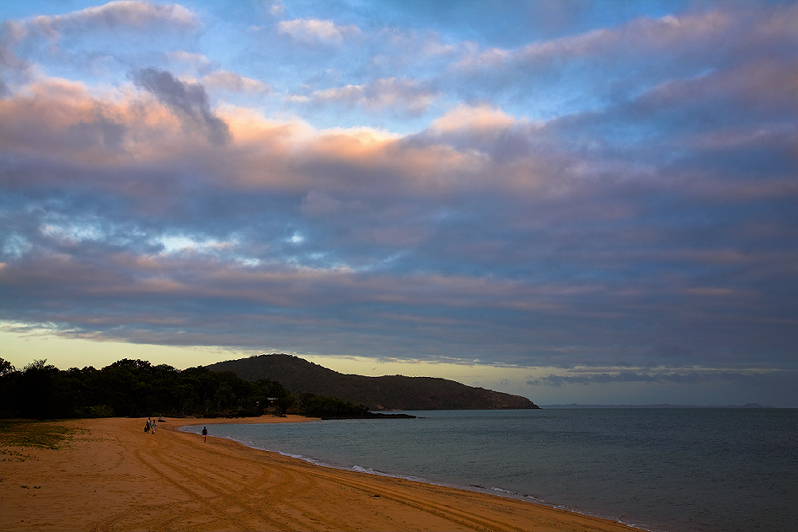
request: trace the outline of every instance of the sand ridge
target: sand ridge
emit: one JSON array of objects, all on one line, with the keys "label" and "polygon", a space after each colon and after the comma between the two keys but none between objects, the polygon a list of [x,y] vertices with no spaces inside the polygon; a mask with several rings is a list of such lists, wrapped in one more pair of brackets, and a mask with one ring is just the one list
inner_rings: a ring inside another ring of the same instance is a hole
[{"label": "sand ridge", "polygon": [[232,441],[210,435],[204,444],[201,436],[177,431],[178,426],[192,424],[290,422],[306,418],[258,418],[226,420],[171,420],[159,424],[155,435],[143,432],[144,420],[120,418],[68,421],[64,425],[87,429],[76,434],[70,443],[57,450],[22,448],[16,450],[27,459],[3,461],[0,477],[0,530],[175,530],[198,531],[231,530],[385,530],[584,530],[619,531],[632,529],[621,524],[522,501],[395,478],[325,468],[279,454],[251,449]]}]

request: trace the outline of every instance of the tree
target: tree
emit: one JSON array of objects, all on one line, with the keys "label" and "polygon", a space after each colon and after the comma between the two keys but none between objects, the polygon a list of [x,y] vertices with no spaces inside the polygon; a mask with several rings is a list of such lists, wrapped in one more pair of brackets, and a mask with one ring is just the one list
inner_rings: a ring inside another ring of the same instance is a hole
[{"label": "tree", "polygon": [[20,412],[23,417],[41,419],[59,417],[64,414],[65,406],[63,401],[69,398],[69,393],[62,393],[58,380],[59,370],[53,366],[46,363],[46,358],[32,362],[25,367],[16,387],[16,400],[14,407]]},{"label": "tree", "polygon": [[11,363],[0,357],[0,376],[4,376],[13,372],[16,371],[14,367]]},{"label": "tree", "polygon": [[223,416],[227,417],[258,416],[268,412],[284,415],[288,411],[315,417],[365,417],[369,412],[365,406],[345,402],[333,397],[325,397],[305,394],[299,402],[278,382],[264,379],[253,382],[247,381],[230,372],[213,372],[200,366],[181,371],[167,365],[154,366],[147,361],[124,359],[98,370],[92,367],[73,368],[63,371],[47,363],[46,359],[32,361],[21,372],[0,358],[0,417],[20,417],[44,419],[78,417],[85,418],[115,416],[143,417],[163,414],[171,417],[195,415],[206,417]]}]

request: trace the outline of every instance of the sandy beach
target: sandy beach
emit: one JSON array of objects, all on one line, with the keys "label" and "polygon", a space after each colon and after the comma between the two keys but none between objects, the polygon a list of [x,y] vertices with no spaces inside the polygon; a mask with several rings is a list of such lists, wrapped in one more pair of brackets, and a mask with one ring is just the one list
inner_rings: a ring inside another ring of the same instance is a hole
[{"label": "sandy beach", "polygon": [[297,417],[279,418],[265,417],[229,420],[170,419],[159,425],[156,434],[143,433],[144,420],[121,418],[63,421],[63,425],[80,429],[71,440],[55,450],[26,447],[4,447],[0,475],[0,530],[53,530],[134,531],[158,530],[205,531],[238,530],[369,530],[373,531],[404,530],[452,531],[457,530],[509,530],[610,531],[635,530],[621,524],[522,501],[405,480],[326,468],[274,453],[251,449],[232,441],[210,436],[204,444],[203,437],[177,431],[178,426],[193,424],[299,422],[307,419]]}]

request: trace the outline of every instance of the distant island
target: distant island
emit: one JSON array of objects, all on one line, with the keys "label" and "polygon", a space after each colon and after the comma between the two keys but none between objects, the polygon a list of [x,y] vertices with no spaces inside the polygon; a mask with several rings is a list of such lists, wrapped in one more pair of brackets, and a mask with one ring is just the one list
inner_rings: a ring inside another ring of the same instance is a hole
[{"label": "distant island", "polygon": [[295,356],[283,354],[270,354],[221,362],[205,366],[210,372],[230,371],[244,380],[253,381],[268,379],[279,382],[294,395],[308,394],[335,397],[347,402],[363,405],[372,411],[413,410],[452,410],[535,409],[540,408],[526,397],[470,386],[446,379],[427,377],[388,376],[374,377],[340,373]]}]

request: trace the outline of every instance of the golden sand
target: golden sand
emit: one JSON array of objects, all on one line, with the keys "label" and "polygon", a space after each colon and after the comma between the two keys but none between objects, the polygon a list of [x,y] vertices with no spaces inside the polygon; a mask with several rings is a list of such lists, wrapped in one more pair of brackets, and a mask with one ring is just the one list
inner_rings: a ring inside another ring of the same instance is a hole
[{"label": "golden sand", "polygon": [[321,467],[274,453],[251,449],[229,440],[209,436],[204,444],[202,436],[176,431],[177,427],[189,424],[289,422],[305,420],[297,417],[281,418],[266,417],[230,420],[172,420],[159,424],[156,434],[143,433],[144,420],[123,418],[65,421],[63,426],[84,428],[58,450],[6,446],[0,471],[0,530],[118,530],[122,531],[171,530],[187,531],[268,530],[308,531],[335,530],[401,531],[510,530],[609,531],[634,530],[621,524],[513,499],[399,479]]}]

